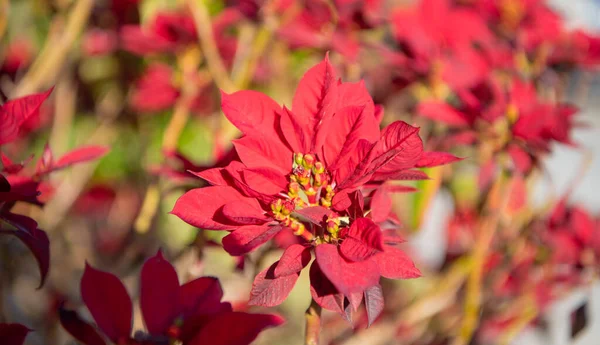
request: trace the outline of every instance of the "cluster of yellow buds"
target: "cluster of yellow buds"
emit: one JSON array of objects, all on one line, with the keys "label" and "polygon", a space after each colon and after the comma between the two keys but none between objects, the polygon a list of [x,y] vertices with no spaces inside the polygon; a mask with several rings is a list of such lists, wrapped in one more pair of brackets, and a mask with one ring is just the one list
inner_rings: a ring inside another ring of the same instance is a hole
[{"label": "cluster of yellow buds", "polygon": [[328,218],[327,221],[327,232],[333,237],[331,238],[337,239],[340,228],[340,219],[336,217],[337,218]]},{"label": "cluster of yellow buds", "polygon": [[291,198],[306,199],[296,202],[301,206],[306,206],[306,203],[313,205],[319,205],[318,197],[321,196],[321,205],[327,207],[331,206],[331,200],[333,196],[333,189],[328,185],[329,181],[329,177],[327,172],[323,163],[317,160],[313,154],[309,154],[295,153],[294,155],[292,175],[290,177],[290,183],[288,186],[288,194]]},{"label": "cluster of yellow buds", "polygon": [[277,199],[271,203],[271,209],[273,213],[275,219],[279,221],[284,225],[289,227],[293,230],[295,235],[299,236],[303,234],[305,230],[305,225],[291,216],[296,207],[296,199],[288,200]]}]

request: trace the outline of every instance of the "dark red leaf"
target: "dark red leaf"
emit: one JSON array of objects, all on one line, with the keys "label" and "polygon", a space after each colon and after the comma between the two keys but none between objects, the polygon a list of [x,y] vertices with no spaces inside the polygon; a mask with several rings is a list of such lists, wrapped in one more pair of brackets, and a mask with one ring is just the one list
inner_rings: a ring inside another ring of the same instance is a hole
[{"label": "dark red leaf", "polygon": [[384,308],[384,302],[382,290],[381,285],[377,285],[372,287],[365,290],[364,293],[365,307],[368,317],[368,325],[370,326],[377,318],[382,312]]},{"label": "dark red leaf", "polygon": [[285,250],[280,259],[274,271],[274,277],[278,278],[280,277],[298,273],[305,267],[307,266],[311,259],[310,248],[299,244],[292,244]]},{"label": "dark red leaf", "polygon": [[50,245],[47,233],[40,229],[35,229],[33,233],[31,234],[20,231],[14,232],[14,235],[18,237],[30,250],[36,259],[40,272],[40,284],[38,288],[41,288],[45,282],[50,266]]},{"label": "dark red leaf", "polygon": [[450,154],[445,152],[434,152],[428,151],[430,152],[423,152],[420,158],[416,164],[416,167],[420,168],[433,167],[452,163],[463,159]]},{"label": "dark red leaf", "polygon": [[325,309],[336,312],[341,315],[345,315],[344,301],[345,297],[322,272],[317,262],[314,260],[309,272],[310,278],[310,287],[311,295],[315,302]]},{"label": "dark red leaf", "polygon": [[0,234],[7,234],[16,236],[20,240],[27,246],[34,256],[38,265],[40,272],[40,284],[38,288],[42,287],[48,274],[50,263],[50,244],[47,234],[42,230],[37,228],[37,222],[30,218],[25,216],[8,213],[3,213],[0,217],[2,219],[16,228],[16,231],[6,230],[0,230]]},{"label": "dark red leaf", "polygon": [[85,345],[105,345],[106,343],[102,337],[93,326],[82,319],[80,317],[75,311],[68,310],[61,307],[59,310],[59,316],[60,322],[63,328],[78,341]]},{"label": "dark red leaf", "polygon": [[383,251],[382,231],[371,219],[365,218],[357,218],[352,224],[347,234],[339,248],[342,255],[347,259],[351,261],[363,261],[368,259],[379,252]]},{"label": "dark red leaf", "polygon": [[350,262],[345,260],[338,251],[337,245],[329,244],[321,244],[316,247],[316,260],[321,270],[339,291],[346,295],[356,292],[361,292],[370,287],[378,283],[379,279],[379,272],[376,264],[374,260],[368,260],[356,262]]},{"label": "dark red leaf", "polygon": [[198,333],[191,341],[188,345],[248,345],[255,340],[259,333],[265,329],[283,324],[284,320],[280,316],[265,314],[252,314],[241,312],[230,312],[221,314],[210,320]]},{"label": "dark red leaf", "polygon": [[202,314],[202,315],[215,313],[222,310],[222,305],[221,300],[223,296],[223,292],[219,280],[213,277],[200,277],[185,284],[180,287],[178,297],[178,308],[185,317]]},{"label": "dark red leaf", "polygon": [[148,332],[153,335],[164,335],[179,313],[178,306],[173,302],[177,299],[179,290],[179,282],[177,274],[174,268],[163,256],[160,250],[155,256],[147,260],[144,264],[141,271],[140,304],[142,315]]},{"label": "dark red leaf", "polygon": [[28,334],[31,330],[24,326],[20,324],[14,323],[9,324],[5,323],[0,323],[0,337],[3,345],[23,345]]},{"label": "dark red leaf", "polygon": [[330,210],[321,206],[312,206],[295,210],[294,214],[299,216],[303,220],[305,220],[316,225],[322,225],[325,220],[334,213]]},{"label": "dark red leaf", "polygon": [[283,276],[276,277],[274,272],[279,262],[278,261],[258,274],[254,280],[248,304],[269,307],[277,306],[285,300],[293,288],[299,276],[299,273],[295,273]]},{"label": "dark red leaf", "polygon": [[115,275],[97,270],[86,263],[85,270],[81,282],[81,295],[84,303],[87,307],[99,327],[113,342],[117,342],[119,338],[129,338],[132,328],[132,318],[133,306],[130,298],[124,285]]},{"label": "dark red leaf", "polygon": [[246,254],[268,241],[284,228],[278,225],[270,225],[267,224],[263,225],[251,225],[241,226],[222,239],[223,247],[230,255],[237,256]]},{"label": "dark red leaf", "polygon": [[391,246],[386,246],[384,252],[375,256],[380,274],[384,277],[392,279],[404,279],[417,278],[421,276],[421,272],[416,268],[414,263],[409,256],[399,249]]}]

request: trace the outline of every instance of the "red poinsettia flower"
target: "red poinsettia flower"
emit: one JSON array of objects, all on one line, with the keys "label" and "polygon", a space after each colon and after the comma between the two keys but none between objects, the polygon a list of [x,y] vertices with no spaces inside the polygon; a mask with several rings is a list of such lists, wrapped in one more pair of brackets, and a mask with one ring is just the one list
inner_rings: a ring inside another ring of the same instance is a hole
[{"label": "red poinsettia flower", "polygon": [[[130,100],[131,107],[136,111],[142,113],[154,113],[170,109],[174,107],[181,94],[181,81],[177,81],[177,75],[170,66],[160,63],[152,63],[146,70],[144,74],[136,83],[131,95]],[[210,84],[202,80],[198,74],[186,75],[180,74],[179,79],[186,78],[192,78],[190,82],[195,83],[201,86],[190,102],[191,102],[190,108],[196,114],[206,114],[213,106]]]},{"label": "red poinsettia flower", "polygon": [[418,77],[426,77],[429,81],[429,86],[436,98],[445,97],[444,87],[449,86],[452,90],[456,90],[473,86],[485,79],[490,74],[490,64],[486,54],[495,44],[494,37],[479,14],[475,10],[465,7],[453,6],[451,0],[423,0],[412,7],[400,9],[394,13],[392,21],[395,36],[398,41],[403,52],[411,60],[407,66],[415,72]]},{"label": "red poinsettia flower", "polygon": [[579,206],[569,206],[566,202],[566,198],[563,198],[555,207],[547,222],[547,224],[543,231],[543,235],[547,240],[549,245],[553,250],[553,259],[557,263],[562,263],[569,264],[574,270],[578,264],[585,265],[587,260],[588,265],[596,262],[600,257],[600,247],[598,247],[596,221],[586,210]]},{"label": "red poinsettia flower", "polygon": [[199,228],[231,231],[223,240],[223,247],[232,255],[244,255],[282,232],[294,233],[298,243],[288,246],[280,260],[256,278],[250,303],[269,306],[281,303],[290,291],[301,271],[310,261],[310,253],[314,248],[316,259],[311,268],[312,297],[325,308],[344,313],[346,296],[356,309],[365,293],[367,303],[376,303],[376,309],[382,306],[379,285],[380,276],[391,278],[411,278],[419,276],[419,272],[407,255],[394,245],[401,242],[392,232],[381,230],[394,225],[394,217],[390,217],[391,205],[388,194],[399,189],[384,183],[389,180],[427,179],[427,175],[415,168],[445,164],[458,159],[446,153],[424,152],[417,128],[400,121],[393,123],[380,132],[381,108],[375,107],[363,83],[341,83],[327,58],[306,73],[298,86],[291,109],[283,108],[268,97],[255,91],[241,91],[230,95],[222,93],[222,108],[226,116],[245,135],[233,143],[239,158],[226,167],[207,170],[196,174],[213,186],[190,190],[178,200],[172,212],[185,221]]},{"label": "red poinsettia flower", "polygon": [[417,114],[446,124],[451,127],[449,142],[461,144],[471,144],[486,141],[494,141],[494,145],[499,152],[506,152],[512,159],[515,170],[523,174],[528,173],[541,154],[549,152],[553,142],[573,145],[571,138],[571,131],[576,124],[574,119],[577,109],[570,104],[549,102],[541,99],[533,83],[525,82],[515,78],[509,83],[500,83],[495,80],[462,93],[458,104],[451,104],[441,101],[426,101],[419,104]]},{"label": "red poinsettia flower", "polygon": [[[146,332],[138,332],[132,337],[133,304],[124,285],[115,275],[97,270],[86,264],[85,270],[81,283],[81,293],[83,301],[103,334],[115,344],[145,345],[177,342],[186,345],[213,344],[243,345],[251,343],[263,329],[283,324],[283,320],[279,316],[264,314],[254,314],[233,311],[230,303],[222,302],[223,293],[218,279],[210,277],[201,277],[181,285],[174,267],[166,260],[160,251],[155,256],[147,260],[142,267],[140,287],[140,304],[142,315],[146,328]],[[60,313],[61,324],[76,339],[86,345],[96,345],[105,344],[103,338],[96,329],[81,318],[76,312],[62,309]]]},{"label": "red poinsettia flower", "polygon": [[28,334],[31,330],[24,326],[20,324],[14,323],[0,323],[0,337],[5,345],[23,345]]}]

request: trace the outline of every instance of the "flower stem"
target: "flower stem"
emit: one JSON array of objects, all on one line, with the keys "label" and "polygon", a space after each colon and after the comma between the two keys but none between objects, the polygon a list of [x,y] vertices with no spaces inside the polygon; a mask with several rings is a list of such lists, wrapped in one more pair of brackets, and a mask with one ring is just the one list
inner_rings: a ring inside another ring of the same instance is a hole
[{"label": "flower stem", "polygon": [[321,314],[322,308],[312,299],[310,305],[305,313],[306,328],[305,329],[305,345],[319,345],[319,340],[321,324]]}]

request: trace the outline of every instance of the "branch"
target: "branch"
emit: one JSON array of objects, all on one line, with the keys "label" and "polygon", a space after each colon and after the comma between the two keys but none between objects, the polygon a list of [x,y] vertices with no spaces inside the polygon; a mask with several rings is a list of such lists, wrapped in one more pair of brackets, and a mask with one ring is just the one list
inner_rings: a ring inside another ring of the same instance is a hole
[{"label": "branch", "polygon": [[306,326],[305,331],[305,345],[319,345],[319,340],[321,324],[321,313],[322,309],[312,298],[311,303],[305,313],[305,321]]}]

